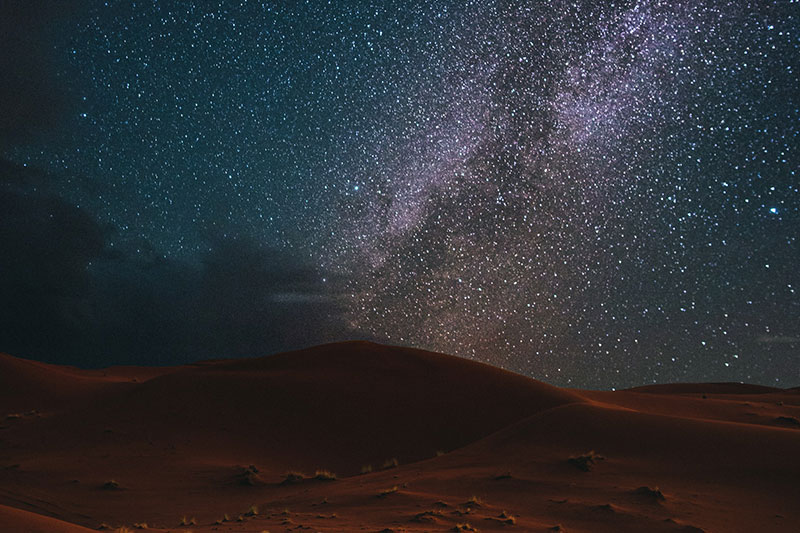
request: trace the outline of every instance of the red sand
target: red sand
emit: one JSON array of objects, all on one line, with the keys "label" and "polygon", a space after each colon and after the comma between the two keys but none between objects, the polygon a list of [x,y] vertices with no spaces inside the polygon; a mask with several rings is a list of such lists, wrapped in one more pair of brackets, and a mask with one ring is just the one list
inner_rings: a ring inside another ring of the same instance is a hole
[{"label": "red sand", "polygon": [[[429,352],[364,343],[342,343],[256,359],[208,362],[173,368],[119,368],[85,371],[0,356],[0,532],[79,532],[105,525],[131,528],[145,523],[154,531],[447,531],[466,523],[478,531],[552,531],[556,525],[569,532],[636,531],[800,531],[800,391],[734,384],[666,385],[615,392],[564,390],[483,364]],[[336,481],[309,479],[282,485],[286,471],[301,471],[311,478],[318,469],[337,473]],[[593,450],[599,455],[585,472],[568,460]],[[236,522],[254,504],[260,512]],[[395,458],[399,467],[381,469]],[[227,514],[231,521],[215,524]],[[369,464],[373,472],[359,474]]]}]

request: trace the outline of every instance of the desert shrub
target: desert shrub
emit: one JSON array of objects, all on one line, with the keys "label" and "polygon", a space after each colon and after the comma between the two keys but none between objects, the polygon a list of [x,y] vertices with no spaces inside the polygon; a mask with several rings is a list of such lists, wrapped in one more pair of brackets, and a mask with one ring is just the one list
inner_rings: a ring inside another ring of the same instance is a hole
[{"label": "desert shrub", "polygon": [[384,498],[391,494],[398,492],[399,488],[397,485],[394,486],[388,489],[381,491],[378,495],[379,498]]},{"label": "desert shrub", "polygon": [[287,473],[282,483],[283,485],[298,483],[305,479],[306,476],[303,473],[295,471]]},{"label": "desert shrub", "polygon": [[384,462],[382,466],[382,469],[388,469],[397,467],[399,464],[397,458],[391,458]]},{"label": "desert shrub", "polygon": [[604,457],[597,454],[592,450],[582,455],[571,457],[567,461],[580,470],[586,472],[590,471],[592,466],[598,461],[603,460]]},{"label": "desert shrub", "polygon": [[317,470],[315,473],[314,479],[324,481],[332,481],[337,479],[336,474],[326,470]]}]

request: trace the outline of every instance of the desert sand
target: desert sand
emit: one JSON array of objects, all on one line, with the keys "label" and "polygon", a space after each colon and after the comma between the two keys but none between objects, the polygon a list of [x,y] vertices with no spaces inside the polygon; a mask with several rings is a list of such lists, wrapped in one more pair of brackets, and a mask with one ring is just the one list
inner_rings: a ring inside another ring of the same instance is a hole
[{"label": "desert sand", "polygon": [[141,528],[162,532],[407,531],[725,532],[800,531],[800,391],[739,384],[669,384],[612,392],[561,389],[494,367],[447,355],[362,342],[346,342],[260,358],[210,361],[180,367],[80,370],[0,355],[0,532],[75,533],[104,529],[123,531]]}]

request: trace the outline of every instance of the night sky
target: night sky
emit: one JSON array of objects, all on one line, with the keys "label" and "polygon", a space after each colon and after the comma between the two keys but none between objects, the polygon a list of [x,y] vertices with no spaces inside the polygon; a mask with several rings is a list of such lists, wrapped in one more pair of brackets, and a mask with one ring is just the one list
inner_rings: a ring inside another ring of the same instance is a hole
[{"label": "night sky", "polygon": [[741,381],[784,387],[800,385],[800,2],[790,0],[724,2],[704,0],[375,2],[158,1],[60,2],[0,1],[0,350],[24,357],[83,366],[184,363],[200,359],[264,354],[335,340],[366,339],[430,349],[481,360],[561,386],[607,388],[676,381]]}]

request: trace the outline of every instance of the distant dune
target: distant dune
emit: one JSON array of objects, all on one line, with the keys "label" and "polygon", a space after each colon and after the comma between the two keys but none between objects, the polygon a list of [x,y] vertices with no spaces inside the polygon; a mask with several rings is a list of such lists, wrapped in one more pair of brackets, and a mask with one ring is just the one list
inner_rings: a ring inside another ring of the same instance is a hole
[{"label": "distant dune", "polygon": [[152,531],[567,531],[572,532],[633,531],[800,531],[800,391],[739,384],[678,384],[651,386],[616,392],[564,390],[480,363],[425,351],[352,341],[259,358],[215,361],[165,368],[124,367],[87,371],[0,356],[0,531],[69,533],[106,528],[147,528]]}]

